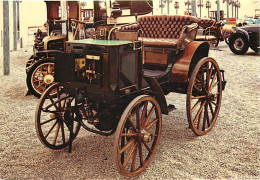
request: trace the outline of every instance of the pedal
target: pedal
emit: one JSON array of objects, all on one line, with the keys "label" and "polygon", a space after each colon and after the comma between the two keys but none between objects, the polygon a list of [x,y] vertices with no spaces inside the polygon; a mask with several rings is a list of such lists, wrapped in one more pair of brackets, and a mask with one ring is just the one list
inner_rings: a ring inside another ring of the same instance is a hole
[{"label": "pedal", "polygon": [[168,108],[168,112],[170,112],[176,109],[177,109],[173,104],[169,104],[167,108]]}]

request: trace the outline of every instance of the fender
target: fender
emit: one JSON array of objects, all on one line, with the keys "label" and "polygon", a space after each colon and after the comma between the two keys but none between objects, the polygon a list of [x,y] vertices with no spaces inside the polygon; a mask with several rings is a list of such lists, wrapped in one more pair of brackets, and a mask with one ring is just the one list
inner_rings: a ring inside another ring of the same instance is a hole
[{"label": "fender", "polygon": [[172,68],[170,75],[170,81],[176,83],[188,83],[188,79],[190,76],[192,71],[196,65],[199,60],[204,57],[206,57],[208,56],[209,48],[209,44],[206,42],[193,41],[186,47],[180,56],[180,58],[176,60],[176,61]]},{"label": "fender", "polygon": [[146,80],[149,85],[151,89],[153,94],[158,102],[160,106],[161,110],[162,113],[168,115],[169,111],[168,110],[167,103],[163,92],[161,88],[161,87],[157,81],[154,77],[149,77],[143,76],[145,80]]},{"label": "fender", "polygon": [[250,37],[249,39],[249,35],[247,31],[243,29],[239,28],[236,28],[236,32],[236,33],[235,33],[229,38],[231,38],[236,35],[237,32],[238,33],[245,35],[243,36],[246,36],[247,40],[249,41]]}]

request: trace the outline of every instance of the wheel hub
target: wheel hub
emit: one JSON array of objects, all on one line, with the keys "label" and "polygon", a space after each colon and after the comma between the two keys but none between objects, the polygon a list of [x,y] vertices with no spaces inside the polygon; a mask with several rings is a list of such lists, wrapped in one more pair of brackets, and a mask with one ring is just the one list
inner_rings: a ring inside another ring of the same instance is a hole
[{"label": "wheel hub", "polygon": [[243,40],[240,38],[239,38],[235,40],[234,46],[237,50],[241,50],[243,48],[244,44]]},{"label": "wheel hub", "polygon": [[206,99],[209,101],[215,101],[217,98],[217,94],[214,94],[210,92],[208,92]]},{"label": "wheel hub", "polygon": [[53,75],[49,75],[49,74],[45,76],[44,77],[44,81],[46,84],[50,84],[54,82],[54,78]]},{"label": "wheel hub", "polygon": [[147,142],[151,142],[153,138],[151,134],[144,130],[141,130],[140,134],[139,132],[139,138],[138,139],[147,143]]}]

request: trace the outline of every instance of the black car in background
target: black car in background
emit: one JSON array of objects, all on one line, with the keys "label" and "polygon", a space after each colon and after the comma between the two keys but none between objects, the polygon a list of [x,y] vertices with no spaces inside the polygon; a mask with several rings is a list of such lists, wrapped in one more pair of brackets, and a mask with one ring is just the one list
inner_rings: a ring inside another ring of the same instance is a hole
[{"label": "black car in background", "polygon": [[249,47],[256,52],[259,52],[259,48],[260,44],[259,45],[260,24],[253,24],[255,25],[250,25],[242,27],[236,28],[235,27],[235,31],[229,38],[229,46],[232,52],[239,55],[245,54],[248,50]]}]

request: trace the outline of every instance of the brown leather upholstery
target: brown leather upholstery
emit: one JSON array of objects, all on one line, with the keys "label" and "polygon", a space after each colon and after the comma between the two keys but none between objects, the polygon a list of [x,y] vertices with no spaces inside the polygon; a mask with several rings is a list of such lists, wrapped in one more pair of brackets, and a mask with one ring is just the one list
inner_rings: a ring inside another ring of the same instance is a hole
[{"label": "brown leather upholstery", "polygon": [[140,26],[143,31],[143,37],[150,38],[165,38],[178,39],[181,33],[183,26],[198,22],[198,18],[190,16],[170,15],[158,15],[156,16],[145,16],[138,18],[138,22]]},{"label": "brown leather upholstery", "polygon": [[195,17],[191,16],[171,15],[153,15],[149,16],[145,16],[139,17],[137,21],[139,23],[121,27],[120,31],[129,31],[127,32],[136,31],[140,29],[141,29],[142,33],[142,37],[138,38],[138,39],[143,41],[143,45],[146,46],[168,47],[173,47],[173,48],[177,47],[178,44],[180,40],[180,36],[185,25],[192,25],[190,24],[199,22],[199,19]]},{"label": "brown leather upholstery", "polygon": [[198,23],[199,27],[203,29],[205,29],[214,25],[215,25],[216,21],[213,19],[200,19]]},{"label": "brown leather upholstery", "polygon": [[121,27],[120,31],[127,32],[135,32],[139,30],[140,29],[140,25],[138,24],[133,24],[129,25],[121,26]]},{"label": "brown leather upholstery", "polygon": [[158,40],[157,38],[142,38],[140,37],[137,39],[143,41],[143,45],[149,47],[153,46],[164,47],[173,47],[173,48],[177,47],[178,41],[179,43],[178,39],[174,39],[162,38]]}]

